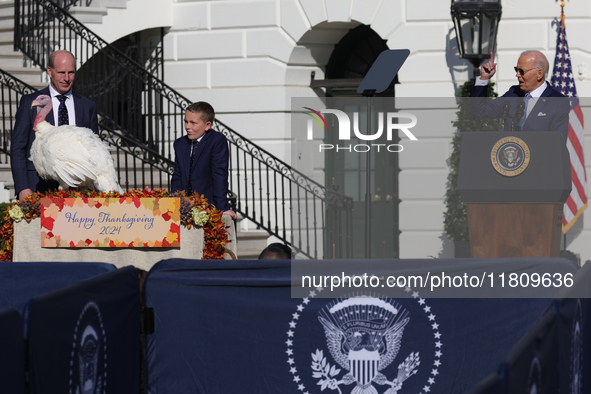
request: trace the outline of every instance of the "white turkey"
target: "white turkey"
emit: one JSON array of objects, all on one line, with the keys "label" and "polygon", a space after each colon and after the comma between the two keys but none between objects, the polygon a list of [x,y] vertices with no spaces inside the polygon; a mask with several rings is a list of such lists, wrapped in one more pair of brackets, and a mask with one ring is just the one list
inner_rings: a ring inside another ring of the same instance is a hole
[{"label": "white turkey", "polygon": [[46,95],[40,95],[33,101],[32,106],[39,106],[38,113],[34,122],[35,138],[31,147],[31,159],[40,178],[57,180],[63,189],[74,188],[88,189],[92,186],[99,191],[104,192],[114,191],[124,193],[118,182],[113,160],[109,150],[109,145],[101,140],[99,136],[89,129],[70,125],[54,126],[45,121],[45,117],[52,109],[52,99]]}]

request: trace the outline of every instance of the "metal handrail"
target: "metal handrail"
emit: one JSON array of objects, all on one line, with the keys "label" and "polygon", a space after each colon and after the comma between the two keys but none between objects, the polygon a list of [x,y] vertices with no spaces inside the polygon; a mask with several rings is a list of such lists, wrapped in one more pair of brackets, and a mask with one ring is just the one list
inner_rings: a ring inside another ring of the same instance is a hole
[{"label": "metal handrail", "polygon": [[[131,182],[131,179],[142,178],[142,184],[153,187],[169,187],[170,177],[163,175],[172,173],[174,162],[160,158],[157,153],[146,146],[113,129],[101,119],[99,123],[100,137],[109,144],[115,156],[115,165],[119,175],[122,186],[126,189],[139,182]],[[1,69],[0,70],[0,82],[2,103],[1,120],[0,163],[5,164],[9,163],[10,145],[18,105],[22,96],[38,91],[38,90]],[[152,168],[158,169],[157,174],[153,174]],[[151,179],[146,179],[147,173],[151,175]]]},{"label": "metal handrail", "polygon": [[[184,134],[184,112],[190,101],[137,63],[96,35],[56,3],[49,0],[15,0],[15,46],[42,68],[46,67],[49,54],[58,49],[65,49],[75,54],[81,67],[77,72],[75,91],[97,102],[101,127],[108,132],[102,136],[120,152],[130,155],[144,167],[151,164],[161,173],[158,177],[162,187],[170,186],[170,178],[173,168],[173,154],[172,142]],[[335,193],[295,170],[224,124],[216,120],[213,127],[224,133],[230,143],[230,190],[238,195],[237,210],[255,223],[308,257],[321,258],[327,255],[326,251],[333,250],[328,256],[349,257],[352,240],[350,222],[353,199]],[[327,224],[324,216],[345,215],[339,223],[345,222],[345,232],[339,227],[339,237],[328,237],[322,234]],[[125,185],[138,187],[146,177],[126,177]],[[130,171],[126,164],[122,163],[118,173]],[[338,243],[325,244],[329,238]],[[148,178],[154,178],[153,172],[148,171]]]},{"label": "metal handrail", "polygon": [[0,69],[0,83],[2,104],[1,119],[0,164],[9,164],[10,145],[17,108],[22,96],[36,91],[36,89]]},{"label": "metal handrail", "polygon": [[71,8],[72,7],[82,7],[84,6],[89,7],[91,4],[93,0],[56,0],[56,4],[60,6],[62,8],[66,10]]},{"label": "metal handrail", "polygon": [[[332,191],[295,169],[216,119],[213,127],[225,135],[230,144],[229,188],[238,194],[237,210],[242,213],[260,227],[284,241],[288,241],[298,251],[309,257],[318,258],[351,258],[353,253],[352,222],[353,198]],[[321,243],[318,238],[322,238],[323,253],[319,251]],[[320,234],[317,229],[323,229],[324,233]],[[291,225],[286,225],[288,218]],[[280,204],[282,209],[278,211]],[[289,207],[285,206],[288,201]]]}]

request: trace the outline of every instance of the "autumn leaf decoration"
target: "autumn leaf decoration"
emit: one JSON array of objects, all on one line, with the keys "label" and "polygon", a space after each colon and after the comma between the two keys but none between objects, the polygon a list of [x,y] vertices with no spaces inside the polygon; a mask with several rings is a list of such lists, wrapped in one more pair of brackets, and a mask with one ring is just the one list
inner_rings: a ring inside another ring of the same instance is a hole
[{"label": "autumn leaf decoration", "polygon": [[[199,223],[204,230],[205,242],[203,253],[203,260],[224,259],[226,246],[229,242],[227,228],[222,220],[222,212],[209,203],[205,197],[196,193],[190,196],[185,196],[184,192],[171,193],[163,189],[146,189],[132,189],[122,194],[115,192],[106,193],[87,190],[88,191],[66,190],[52,191],[45,194],[41,193],[34,193],[28,196],[23,200],[13,202],[3,213],[3,222],[0,232],[0,246],[1,250],[0,261],[12,261],[13,249],[13,222],[23,220],[30,221],[41,216],[41,208],[40,199],[45,198],[58,199],[71,198],[83,198],[86,202],[90,198],[144,198],[181,197],[180,222],[189,229],[196,225],[194,217],[199,218]],[[199,211],[197,215],[193,215],[193,207]],[[208,218],[205,222],[205,215],[200,213],[205,212]]]}]

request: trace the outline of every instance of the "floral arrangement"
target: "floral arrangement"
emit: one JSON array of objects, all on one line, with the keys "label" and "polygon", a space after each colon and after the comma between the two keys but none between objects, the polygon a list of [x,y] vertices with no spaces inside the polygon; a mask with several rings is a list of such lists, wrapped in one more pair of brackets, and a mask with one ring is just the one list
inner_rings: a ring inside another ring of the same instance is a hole
[{"label": "floral arrangement", "polygon": [[146,187],[144,190],[136,189],[129,190],[122,194],[115,192],[106,193],[87,190],[86,191],[68,190],[51,191],[45,194],[41,193],[34,193],[28,196],[23,200],[14,202],[4,211],[2,227],[0,229],[0,246],[1,252],[0,261],[12,261],[13,239],[13,223],[23,220],[30,221],[41,216],[41,209],[40,200],[45,197],[58,198],[117,198],[121,197],[144,198],[173,197],[181,197],[180,217],[181,223],[189,229],[194,226],[204,228],[205,244],[203,251],[203,259],[207,260],[218,259],[224,259],[226,251],[225,246],[229,242],[225,224],[222,220],[222,212],[207,202],[206,198],[196,193],[187,197],[184,192],[170,193],[163,189],[148,190]]}]

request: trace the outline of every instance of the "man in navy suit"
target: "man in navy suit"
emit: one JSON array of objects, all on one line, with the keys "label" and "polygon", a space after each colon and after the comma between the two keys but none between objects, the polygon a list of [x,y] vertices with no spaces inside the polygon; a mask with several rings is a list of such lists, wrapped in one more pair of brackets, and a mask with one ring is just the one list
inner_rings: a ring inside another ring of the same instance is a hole
[{"label": "man in navy suit", "polygon": [[228,214],[236,220],[236,213],[231,210],[227,199],[229,150],[226,138],[223,134],[211,129],[215,114],[213,107],[205,102],[197,102],[189,105],[185,114],[184,124],[187,135],[179,138],[174,142],[175,158],[174,171],[171,182],[171,191],[178,191],[184,190],[189,196],[195,192],[203,196],[218,209]]},{"label": "man in navy suit", "polygon": [[57,189],[60,185],[55,181],[49,181],[40,179],[31,160],[29,160],[31,146],[35,136],[33,128],[35,118],[37,114],[37,107],[32,108],[33,101],[40,95],[46,95],[52,98],[53,109],[47,115],[45,120],[51,124],[55,125],[58,118],[59,108],[62,100],[67,110],[61,113],[65,123],[89,128],[98,135],[98,121],[96,104],[90,100],[73,92],[72,87],[74,82],[76,61],[73,55],[67,51],[60,50],[51,54],[48,63],[47,72],[50,79],[50,85],[46,88],[39,91],[22,97],[17,111],[11,143],[11,168],[17,196],[21,200],[34,191],[45,192],[51,189]]},{"label": "man in navy suit", "polygon": [[[546,80],[549,68],[548,60],[542,52],[532,50],[523,52],[519,58],[515,69],[518,85],[512,86],[500,99],[488,100],[471,99],[470,108],[473,115],[480,117],[503,117],[505,121],[505,131],[559,131],[566,142],[568,133],[570,104],[568,99],[558,91],[554,90]],[[481,74],[470,88],[471,97],[486,97],[489,79],[496,73],[496,65],[493,53],[491,53],[491,59],[481,66]]]}]

